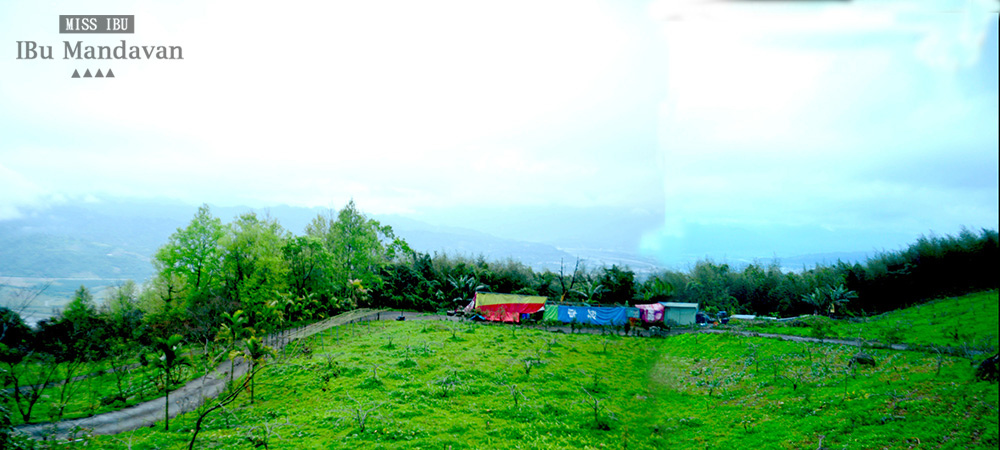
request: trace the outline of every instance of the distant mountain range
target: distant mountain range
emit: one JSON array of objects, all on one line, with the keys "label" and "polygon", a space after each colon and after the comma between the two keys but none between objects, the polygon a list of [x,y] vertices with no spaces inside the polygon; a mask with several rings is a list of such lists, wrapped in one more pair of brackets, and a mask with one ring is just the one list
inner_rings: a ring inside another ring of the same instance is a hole
[{"label": "distant mountain range", "polygon": [[[446,253],[450,255],[482,256],[489,260],[516,259],[535,269],[558,271],[561,263],[571,267],[579,257],[591,268],[615,264],[629,267],[641,276],[667,267],[683,271],[706,257],[740,266],[759,260],[766,263],[776,258],[787,270],[799,270],[820,263],[829,264],[838,261],[862,261],[873,252],[823,252],[777,258],[754,252],[755,245],[748,244],[747,234],[725,229],[713,234],[710,230],[696,229],[694,235],[701,233],[713,244],[704,253],[696,253],[690,243],[680,244],[673,260],[663,261],[639,253],[638,244],[644,230],[654,226],[657,219],[644,211],[603,211],[596,215],[584,210],[569,211],[564,217],[553,211],[522,211],[520,218],[504,211],[472,211],[466,216],[452,214],[454,221],[466,225],[483,224],[482,231],[460,226],[440,225],[398,215],[376,215],[372,217],[390,226],[416,250],[429,253]],[[100,199],[94,202],[58,205],[42,209],[23,211],[22,217],[0,222],[0,277],[69,278],[114,280],[123,279],[146,280],[154,274],[150,258],[177,228],[187,226],[198,207],[171,201],[147,201],[112,199]],[[213,214],[225,221],[251,210],[276,218],[289,231],[302,235],[307,224],[319,214],[327,214],[329,209],[277,206],[268,208],[212,207]],[[504,226],[505,213],[512,215],[505,223],[518,225]]]}]

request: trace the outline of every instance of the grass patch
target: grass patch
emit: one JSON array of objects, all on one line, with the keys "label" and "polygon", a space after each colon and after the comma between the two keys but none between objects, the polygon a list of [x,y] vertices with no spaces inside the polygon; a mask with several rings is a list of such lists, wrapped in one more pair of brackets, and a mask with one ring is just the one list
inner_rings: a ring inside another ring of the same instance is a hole
[{"label": "grass patch", "polygon": [[[848,365],[857,347],[726,335],[683,334],[662,339],[620,338],[605,350],[605,338],[595,335],[561,335],[553,346],[553,334],[531,329],[518,329],[515,339],[505,327],[480,327],[456,343],[449,327],[411,322],[389,322],[372,325],[369,333],[344,337],[314,336],[307,341],[314,354],[338,354],[339,376],[318,379],[328,361],[318,356],[300,356],[274,362],[258,376],[256,404],[238,403],[206,420],[197,448],[256,448],[318,449],[324,448],[813,448],[849,448],[906,448],[920,446],[951,448],[997,448],[997,384],[974,381],[970,364],[963,358],[879,349],[869,350],[877,366]],[[187,446],[194,414],[172,420],[170,433],[157,426],[119,435],[88,438],[89,448],[175,448]],[[536,357],[545,361],[525,371],[523,360]],[[389,336],[395,336],[399,344],[386,349]]]},{"label": "grass patch", "polygon": [[781,323],[763,320],[733,322],[733,328],[764,333],[856,340],[859,336],[869,340],[876,340],[884,344],[904,344],[929,347],[933,346],[968,349],[993,354],[1000,344],[996,325],[1000,319],[1000,303],[997,290],[993,290],[956,297],[943,298],[869,318],[836,320],[820,316],[812,316]]}]

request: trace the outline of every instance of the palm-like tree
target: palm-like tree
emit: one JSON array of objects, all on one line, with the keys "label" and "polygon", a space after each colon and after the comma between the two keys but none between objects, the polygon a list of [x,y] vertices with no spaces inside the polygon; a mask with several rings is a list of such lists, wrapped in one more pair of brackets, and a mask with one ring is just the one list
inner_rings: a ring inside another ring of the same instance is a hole
[{"label": "palm-like tree", "polygon": [[184,366],[190,366],[191,362],[189,358],[180,354],[181,349],[180,344],[183,339],[181,335],[176,334],[166,339],[156,339],[156,345],[158,356],[151,361],[151,365],[161,371],[163,375],[165,398],[165,431],[169,431],[169,394],[172,377],[175,373],[174,370]]},{"label": "palm-like tree", "polygon": [[830,302],[831,312],[834,312],[836,307],[849,302],[850,300],[858,298],[857,292],[848,289],[842,284],[841,284],[835,288],[827,287],[827,296]]},{"label": "palm-like tree", "polygon": [[657,299],[663,299],[673,296],[675,292],[675,288],[671,283],[667,282],[662,279],[657,277],[653,277],[645,285],[641,294],[644,301],[648,302]]},{"label": "palm-like tree", "polygon": [[261,339],[256,336],[252,336],[244,341],[244,345],[243,356],[250,364],[248,373],[250,377],[250,389],[251,405],[254,401],[254,370],[255,366],[260,366],[264,364],[266,357],[274,354],[274,350],[270,347],[266,346]]},{"label": "palm-like tree", "polygon": [[487,285],[480,283],[478,279],[470,274],[457,278],[450,276],[447,279],[449,286],[451,286],[454,297],[452,301],[457,306],[469,301],[477,292],[489,289]]},{"label": "palm-like tree", "polygon": [[849,290],[842,284],[836,287],[827,286],[824,288],[816,288],[812,293],[802,296],[802,300],[810,305],[814,306],[814,312],[828,315],[834,312],[837,306],[841,306],[849,301],[858,297],[856,292]]},{"label": "palm-like tree", "polygon": [[247,335],[248,331],[247,327],[248,321],[242,310],[236,310],[233,314],[225,313],[222,314],[222,323],[216,340],[220,340],[224,342],[231,351],[231,358],[230,383],[232,383],[235,363],[232,353],[240,339]]},{"label": "palm-like tree", "polygon": [[595,297],[608,290],[601,283],[597,282],[596,283],[592,280],[587,280],[584,285],[582,289],[577,290],[577,288],[571,291],[585,297],[588,303],[592,301],[594,297]]}]

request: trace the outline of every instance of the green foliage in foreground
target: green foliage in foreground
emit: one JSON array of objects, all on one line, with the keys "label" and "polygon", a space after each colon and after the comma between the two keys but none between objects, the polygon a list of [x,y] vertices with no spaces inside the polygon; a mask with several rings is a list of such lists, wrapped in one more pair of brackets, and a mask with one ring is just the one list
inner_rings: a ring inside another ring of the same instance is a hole
[{"label": "green foliage in foreground", "polygon": [[[251,406],[246,399],[208,417],[198,440],[197,448],[632,448],[906,448],[920,445],[932,448],[997,448],[998,384],[975,381],[969,360],[928,353],[868,349],[878,366],[848,366],[856,347],[726,335],[686,334],[659,339],[559,334],[527,329],[511,332],[508,327],[426,322],[389,322],[339,327],[307,340],[295,357],[279,359],[258,376],[256,402]],[[154,426],[116,436],[91,438],[89,448],[175,448],[187,446],[195,414],[175,418],[171,433]]]},{"label": "green foliage in foreground", "polygon": [[855,320],[835,320],[822,317],[813,317],[794,321],[778,323],[764,320],[747,322],[733,322],[733,328],[769,333],[856,340],[860,336],[887,344],[900,344],[947,347],[992,353],[996,352],[999,344],[997,326],[1000,321],[1000,301],[996,289],[957,297],[944,298],[874,317]]}]

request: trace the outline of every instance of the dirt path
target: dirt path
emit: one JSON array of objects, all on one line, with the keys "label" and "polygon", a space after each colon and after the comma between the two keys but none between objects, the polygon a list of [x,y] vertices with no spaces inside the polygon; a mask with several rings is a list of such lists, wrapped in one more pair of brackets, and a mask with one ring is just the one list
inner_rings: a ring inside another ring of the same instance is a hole
[{"label": "dirt path", "polygon": [[[160,397],[120,410],[79,419],[74,419],[51,423],[29,424],[16,427],[17,432],[27,435],[35,439],[67,439],[76,434],[116,434],[152,425],[164,418],[164,398]],[[189,382],[184,386],[170,393],[170,403],[169,412],[171,418],[196,409],[203,404],[206,399],[216,397],[225,390],[231,364],[228,359],[220,364],[209,374]],[[356,310],[298,329],[276,335],[269,339],[268,344],[276,348],[280,348],[299,339],[316,334],[334,326],[365,320],[385,319],[386,311],[376,310]],[[234,377],[240,377],[246,373],[249,366],[239,359],[234,369]]]}]

